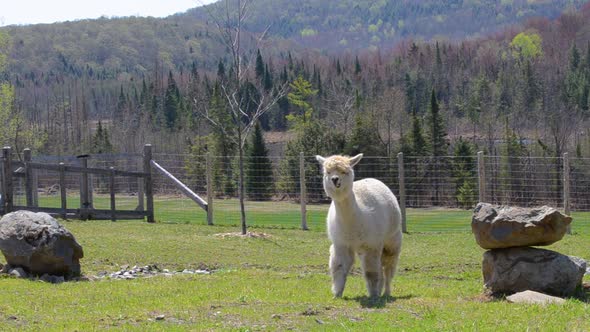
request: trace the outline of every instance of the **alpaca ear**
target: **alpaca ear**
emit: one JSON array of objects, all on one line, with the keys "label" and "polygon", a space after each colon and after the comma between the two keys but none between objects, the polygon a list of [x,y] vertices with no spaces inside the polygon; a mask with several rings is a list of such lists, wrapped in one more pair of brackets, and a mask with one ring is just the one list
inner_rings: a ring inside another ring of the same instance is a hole
[{"label": "alpaca ear", "polygon": [[349,159],[350,166],[353,167],[362,159],[363,155],[362,153],[357,155],[356,156]]},{"label": "alpaca ear", "polygon": [[315,157],[318,162],[322,165],[323,165],[326,159],[326,158],[323,157],[319,155],[316,155]]}]

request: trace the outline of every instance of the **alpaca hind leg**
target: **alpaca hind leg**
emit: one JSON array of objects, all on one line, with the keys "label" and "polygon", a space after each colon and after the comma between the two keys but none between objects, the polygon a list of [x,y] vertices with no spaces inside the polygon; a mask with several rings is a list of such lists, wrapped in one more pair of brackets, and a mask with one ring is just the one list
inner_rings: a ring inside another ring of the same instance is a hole
[{"label": "alpaca hind leg", "polygon": [[383,274],[382,270],[381,261],[382,250],[370,250],[361,256],[363,270],[367,288],[370,297],[375,298],[380,296],[383,285]]},{"label": "alpaca hind leg", "polygon": [[385,289],[383,295],[386,296],[391,296],[391,282],[395,274],[397,267],[401,250],[401,235],[398,242],[396,240],[396,245],[392,247],[386,247],[383,252],[383,256],[382,260],[383,266],[383,270]]},{"label": "alpaca hind leg", "polygon": [[354,262],[354,252],[348,248],[344,247],[339,247],[332,245],[330,248],[330,260],[329,265],[332,278],[332,292],[335,297],[341,297],[345,286],[347,276]]}]

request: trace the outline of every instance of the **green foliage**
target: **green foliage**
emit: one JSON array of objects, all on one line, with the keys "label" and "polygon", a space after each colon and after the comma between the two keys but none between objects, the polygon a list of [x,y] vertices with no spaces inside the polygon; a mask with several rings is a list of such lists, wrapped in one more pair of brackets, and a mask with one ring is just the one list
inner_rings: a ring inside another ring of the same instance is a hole
[{"label": "green foliage", "polygon": [[475,178],[476,174],[475,150],[472,144],[460,137],[459,138],[454,145],[453,174],[455,181],[456,189],[455,196],[459,205],[464,208],[473,208],[477,199]]},{"label": "green foliage", "polygon": [[113,146],[110,140],[110,136],[107,129],[108,128],[104,128],[101,121],[99,121],[96,131],[92,138],[92,143],[91,152],[94,154],[107,154],[113,152]]},{"label": "green foliage", "polygon": [[173,75],[170,70],[168,77],[168,81],[164,99],[164,106],[163,110],[164,112],[165,124],[168,129],[172,129],[176,127],[179,115],[180,93]]},{"label": "green foliage", "polygon": [[259,123],[257,123],[250,143],[246,152],[246,178],[245,182],[247,195],[248,199],[256,201],[267,200],[271,198],[274,190],[274,182],[272,164],[268,156],[268,150],[265,145],[262,128]]},{"label": "green foliage", "polygon": [[309,99],[317,94],[317,90],[313,90],[311,83],[299,75],[290,85],[291,90],[288,94],[288,98],[289,104],[296,107],[297,111],[287,115],[287,119],[293,129],[297,131],[307,124],[312,118],[313,108]]},{"label": "green foliage", "polygon": [[434,90],[432,89],[430,106],[429,110],[428,119],[430,145],[433,157],[438,157],[447,155],[448,140],[446,131],[444,127],[444,119],[440,113],[439,104]]},{"label": "green foliage", "polygon": [[207,166],[206,162],[207,144],[209,139],[206,135],[201,137],[196,137],[190,146],[184,161],[184,168],[186,172],[190,187],[195,191],[206,192],[206,176]]},{"label": "green foliage", "polygon": [[514,56],[519,59],[526,60],[533,60],[543,55],[542,44],[542,39],[537,33],[533,33],[521,32],[514,37],[510,45],[511,45]]}]

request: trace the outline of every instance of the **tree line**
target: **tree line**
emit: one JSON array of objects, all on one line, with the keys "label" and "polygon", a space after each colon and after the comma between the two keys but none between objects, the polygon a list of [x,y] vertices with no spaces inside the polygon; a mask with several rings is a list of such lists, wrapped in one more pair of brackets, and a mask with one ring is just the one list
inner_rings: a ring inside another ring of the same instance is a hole
[{"label": "tree line", "polygon": [[[337,56],[319,55],[312,51],[299,53],[265,54],[264,49],[249,49],[244,55],[254,66],[236,88],[244,118],[254,112],[259,98],[276,90],[278,86],[288,86],[288,92],[258,119],[258,126],[245,148],[249,157],[265,158],[262,132],[286,132],[275,184],[287,192],[296,192],[299,153],[328,155],[338,153],[393,157],[400,151],[409,156],[434,158],[431,170],[445,168],[435,159],[447,155],[467,156],[480,149],[490,156],[561,156],[566,150],[578,157],[590,157],[590,136],[587,128],[590,82],[590,11],[588,6],[577,12],[567,12],[556,20],[533,19],[521,30],[510,29],[490,37],[462,42],[422,42],[407,40],[399,43],[393,51],[374,50]],[[219,157],[215,181],[219,191],[230,196],[235,194],[235,168],[231,167],[238,148],[223,126],[230,123],[229,102],[224,89],[236,70],[234,62],[223,58],[217,59],[215,68],[201,66],[197,61],[186,67],[172,66],[157,57],[149,73],[80,71],[73,74],[53,72],[22,76],[3,71],[2,114],[13,123],[1,143],[17,147],[32,146],[37,153],[64,154],[137,151],[142,144],[150,142],[163,151],[201,155],[207,152]],[[474,170],[465,163],[452,168],[466,180]],[[456,194],[466,196],[475,184],[462,179]],[[385,165],[359,165],[367,175],[383,170]],[[507,158],[505,172],[518,173],[519,165]],[[202,114],[216,119],[221,126],[212,126]],[[202,164],[192,162],[193,174],[198,174]],[[437,187],[433,182],[433,203],[437,201]],[[320,174],[310,163],[309,174]],[[265,160],[260,168],[271,168]]]}]

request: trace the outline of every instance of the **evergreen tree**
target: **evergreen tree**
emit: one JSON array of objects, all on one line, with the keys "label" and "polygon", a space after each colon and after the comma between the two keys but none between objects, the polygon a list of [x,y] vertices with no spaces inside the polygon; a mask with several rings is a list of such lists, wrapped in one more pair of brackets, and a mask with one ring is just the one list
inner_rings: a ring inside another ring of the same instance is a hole
[{"label": "evergreen tree", "polygon": [[180,96],[179,91],[173,76],[171,70],[169,73],[167,89],[166,88],[164,103],[164,115],[166,127],[169,129],[175,128],[177,123],[177,119],[179,115],[179,102]]},{"label": "evergreen tree", "polygon": [[102,122],[99,120],[97,129],[95,133],[92,138],[92,145],[91,152],[94,154],[98,154],[113,153],[113,147],[110,141],[108,130],[102,126]]},{"label": "evergreen tree", "polygon": [[355,61],[355,74],[358,75],[360,74],[362,70],[360,62],[358,58],[358,56],[356,56]]},{"label": "evergreen tree", "polygon": [[274,181],[273,177],[272,164],[268,156],[268,151],[265,145],[262,128],[259,123],[257,123],[246,153],[247,157],[246,168],[246,192],[249,199],[258,201],[270,199],[273,193],[273,185]]},{"label": "evergreen tree", "polygon": [[476,169],[475,156],[475,151],[471,143],[461,137],[459,137],[454,146],[453,171],[456,186],[455,195],[458,205],[464,208],[472,208],[476,202],[477,198],[475,190],[476,186],[475,181]]},{"label": "evergreen tree", "polygon": [[344,150],[345,154],[352,156],[363,153],[365,157],[361,161],[357,167],[357,174],[360,177],[378,177],[382,175],[385,166],[384,159],[380,158],[365,158],[368,157],[382,157],[386,156],[386,148],[380,137],[375,119],[369,115],[361,113],[356,113],[355,124]]},{"label": "evergreen tree", "polygon": [[255,67],[255,72],[256,78],[257,80],[261,80],[264,78],[265,72],[265,67],[259,48],[257,51]]},{"label": "evergreen tree", "polygon": [[423,156],[427,155],[428,149],[426,141],[424,137],[423,132],[421,121],[417,114],[414,112],[412,115],[412,121],[411,144],[411,155],[416,156]]},{"label": "evergreen tree", "polygon": [[434,90],[432,90],[431,97],[428,120],[429,130],[430,145],[433,157],[438,157],[443,156],[447,154],[447,149],[448,145],[447,134],[444,128],[444,119],[440,113],[439,104],[437,100],[436,95]]}]

